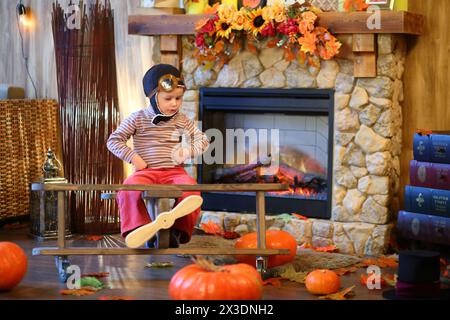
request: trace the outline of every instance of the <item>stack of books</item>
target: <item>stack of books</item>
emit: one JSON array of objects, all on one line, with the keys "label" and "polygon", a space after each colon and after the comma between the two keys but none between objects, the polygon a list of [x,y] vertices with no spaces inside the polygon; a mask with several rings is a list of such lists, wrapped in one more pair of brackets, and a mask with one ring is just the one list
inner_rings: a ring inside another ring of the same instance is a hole
[{"label": "stack of books", "polygon": [[414,137],[414,159],[410,164],[410,179],[411,185],[405,186],[405,211],[400,211],[398,218],[397,228],[403,236],[409,239],[413,239],[435,244],[450,245],[450,131],[446,132],[428,132],[421,130],[416,133]]}]

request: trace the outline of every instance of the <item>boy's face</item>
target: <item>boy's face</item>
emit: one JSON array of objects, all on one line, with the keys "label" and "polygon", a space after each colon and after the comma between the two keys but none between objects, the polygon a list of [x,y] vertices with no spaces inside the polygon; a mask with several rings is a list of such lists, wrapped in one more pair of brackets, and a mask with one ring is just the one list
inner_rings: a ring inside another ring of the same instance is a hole
[{"label": "boy's face", "polygon": [[157,98],[158,106],[161,112],[165,115],[172,115],[178,112],[182,104],[184,92],[184,88],[177,88],[169,92],[158,92]]}]

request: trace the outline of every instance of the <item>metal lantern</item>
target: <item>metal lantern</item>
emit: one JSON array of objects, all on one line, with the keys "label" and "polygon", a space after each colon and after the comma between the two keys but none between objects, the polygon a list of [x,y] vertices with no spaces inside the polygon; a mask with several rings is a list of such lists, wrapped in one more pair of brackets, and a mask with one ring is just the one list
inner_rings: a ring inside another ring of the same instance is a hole
[{"label": "metal lantern", "polygon": [[[40,241],[57,239],[57,230],[58,226],[57,215],[57,192],[53,191],[31,191],[30,196],[30,214],[31,226],[30,231],[31,235]],[[47,152],[47,158],[43,166],[43,177],[33,184],[55,184],[68,183],[66,178],[58,176],[58,172],[62,169],[62,165],[56,157],[53,151],[50,148]],[[70,238],[70,217],[68,213],[66,201],[65,206],[66,218],[65,216],[66,226],[66,236]]]}]

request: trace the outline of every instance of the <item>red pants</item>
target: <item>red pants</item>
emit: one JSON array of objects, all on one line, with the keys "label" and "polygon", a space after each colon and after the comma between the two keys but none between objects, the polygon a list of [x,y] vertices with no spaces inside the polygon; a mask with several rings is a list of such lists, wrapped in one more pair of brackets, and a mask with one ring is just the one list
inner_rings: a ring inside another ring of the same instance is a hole
[{"label": "red pants", "polygon": [[[142,191],[120,191],[117,196],[117,200],[120,211],[121,233],[124,238],[128,233],[141,226],[152,222],[141,195]],[[184,168],[180,167],[153,169],[150,168],[138,171],[133,174],[124,181],[124,184],[196,184],[196,181],[188,175]],[[172,228],[176,229],[182,232],[181,243],[189,242],[194,228],[200,213],[200,208],[190,214],[176,220]],[[183,192],[182,198],[177,199],[176,205],[185,198],[191,195],[200,195],[200,192]]]}]

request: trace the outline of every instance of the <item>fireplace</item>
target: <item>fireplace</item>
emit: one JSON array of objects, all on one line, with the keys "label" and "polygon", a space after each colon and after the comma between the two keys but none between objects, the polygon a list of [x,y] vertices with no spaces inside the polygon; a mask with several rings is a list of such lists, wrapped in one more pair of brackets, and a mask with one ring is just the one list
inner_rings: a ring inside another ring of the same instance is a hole
[{"label": "fireplace", "polygon": [[[200,88],[199,118],[202,122],[202,128],[210,138],[212,147],[211,155],[215,163],[208,163],[205,158],[198,166],[198,183],[289,183],[290,191],[280,193],[268,193],[266,200],[266,210],[268,214],[296,213],[313,218],[329,219],[331,215],[331,202],[333,162],[333,148],[334,90],[316,89],[216,88]],[[255,211],[254,193],[222,193],[203,193],[204,201],[203,210],[250,213]],[[222,137],[220,143],[216,139],[217,132]]]},{"label": "fireplace", "polygon": [[[355,78],[355,63],[361,64],[352,52],[354,35],[338,35],[348,50],[343,50],[339,58],[323,61],[316,67],[306,66],[296,61],[284,61],[284,51],[277,48],[265,48],[256,54],[244,49],[226,65],[210,68],[198,62],[195,51],[189,47],[190,38],[183,38],[183,75],[187,89],[184,98],[182,110],[192,121],[202,120],[202,130],[209,126],[207,117],[215,113],[223,125],[238,126],[248,116],[258,115],[256,123],[262,125],[269,114],[280,113],[292,118],[304,116],[308,119],[332,118],[331,105],[334,105],[334,119],[328,123],[334,126],[333,141],[333,152],[327,152],[327,182],[333,186],[327,185],[327,207],[332,194],[331,207],[323,216],[311,211],[306,201],[297,201],[294,210],[287,208],[279,209],[273,203],[275,197],[268,197],[267,213],[274,214],[267,217],[267,228],[287,231],[294,235],[299,243],[308,243],[315,247],[331,245],[336,245],[342,253],[362,255],[380,255],[388,248],[393,225],[392,219],[399,206],[400,174],[400,161],[402,138],[402,117],[403,85],[402,79],[407,49],[404,37],[390,34],[378,34],[375,40],[377,78]],[[206,193],[200,224],[212,221],[227,231],[243,233],[256,231],[256,217],[253,211],[253,195],[247,197],[248,206],[232,211],[238,201],[223,195],[224,200],[213,207]],[[267,92],[265,97],[250,105],[244,95],[235,97],[238,103],[224,105],[221,101],[221,91],[226,89],[232,91],[236,88]],[[186,166],[186,171],[201,182],[207,182],[202,166]],[[300,219],[274,215],[278,212],[308,215],[310,219]],[[278,103],[261,111],[263,107],[278,92],[283,92],[282,98],[277,99]],[[293,101],[303,108],[294,111],[290,108]],[[290,93],[299,92],[298,98],[293,99]],[[302,93],[307,95],[308,99],[302,99]],[[310,125],[311,121],[299,120]]]}]

